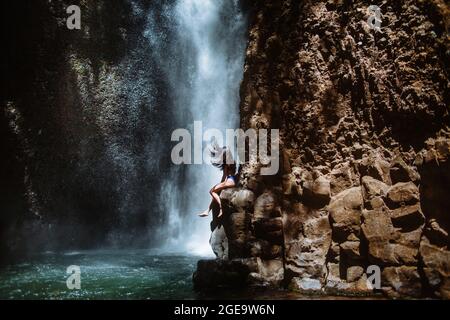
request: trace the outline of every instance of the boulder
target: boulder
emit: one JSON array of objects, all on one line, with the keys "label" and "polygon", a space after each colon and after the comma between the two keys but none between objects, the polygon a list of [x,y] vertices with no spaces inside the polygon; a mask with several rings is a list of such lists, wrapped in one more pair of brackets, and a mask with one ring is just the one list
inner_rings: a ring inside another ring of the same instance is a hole
[{"label": "boulder", "polygon": [[333,198],[328,206],[328,210],[330,214],[333,228],[333,236],[340,241],[345,241],[350,234],[359,234],[361,221],[361,209],[363,201],[360,187],[353,187],[355,188],[348,189],[340,193]]},{"label": "boulder", "polygon": [[346,280],[349,282],[354,282],[358,280],[362,277],[365,272],[364,268],[360,266],[352,266],[347,269],[347,271]]},{"label": "boulder", "polygon": [[328,254],[329,261],[334,262],[339,262],[340,258],[340,247],[339,243],[332,241]]},{"label": "boulder", "polygon": [[257,265],[258,269],[257,273],[271,286],[277,286],[283,281],[284,277],[284,269],[283,260],[279,259],[265,260],[258,258],[257,261]]},{"label": "boulder", "polygon": [[446,298],[450,297],[450,293],[448,285],[448,282],[450,278],[450,251],[436,246],[430,243],[426,237],[423,237],[420,244],[420,255],[425,267],[424,269],[427,280],[431,288],[435,290],[436,294]]},{"label": "boulder", "polygon": [[276,259],[282,257],[283,253],[283,249],[281,245],[274,244],[266,240],[260,239],[259,239],[249,243],[249,250],[250,256],[255,257],[259,257],[263,259],[268,260]]},{"label": "boulder", "polygon": [[215,229],[212,233],[210,239],[210,244],[213,251],[217,258],[222,259],[228,259],[228,239],[225,233],[225,228],[220,226],[215,228]]},{"label": "boulder", "polygon": [[265,218],[270,218],[275,209],[275,199],[272,193],[268,192],[265,192],[258,197],[255,202],[254,209],[254,213],[253,215],[254,219]]},{"label": "boulder", "polygon": [[331,194],[330,189],[330,181],[324,176],[320,176],[312,182],[306,182],[303,186],[303,199],[306,204],[315,208],[321,208],[329,203]]},{"label": "boulder", "polygon": [[344,279],[341,279],[341,273],[339,263],[327,263],[327,270],[326,281],[328,282],[332,282],[336,283],[341,281]]},{"label": "boulder", "polygon": [[[328,215],[324,212],[315,212],[310,216],[304,216],[304,221],[301,221],[301,227],[304,233],[298,233],[296,238],[289,237],[292,233],[285,233],[284,244],[285,242],[285,267],[292,275],[297,276],[308,277],[316,279],[323,279],[326,273],[325,266],[328,251],[331,244],[331,228],[329,224]],[[290,226],[285,226],[285,228]]]},{"label": "boulder", "polygon": [[389,215],[391,218],[394,227],[403,229],[404,230],[414,230],[423,226],[425,221],[425,217],[423,214],[419,203],[409,206],[403,206],[399,208],[389,211]]},{"label": "boulder", "polygon": [[294,277],[291,281],[290,286],[291,290],[292,290],[305,294],[318,294],[322,293],[322,286],[320,281],[316,279]]},{"label": "boulder", "polygon": [[319,176],[314,182],[312,191],[318,202],[326,203],[327,204],[329,202],[330,198],[330,181],[324,176]]},{"label": "boulder", "polygon": [[272,243],[277,244],[283,244],[283,223],[282,218],[261,218],[253,221],[253,226],[254,234],[257,238],[266,240]]},{"label": "boulder", "polygon": [[247,284],[248,277],[251,272],[256,272],[258,267],[256,259],[246,259],[224,260],[214,259],[216,260],[199,260],[197,264],[197,268],[193,275],[194,289],[198,291],[219,288],[238,288],[245,287]]},{"label": "boulder", "polygon": [[303,222],[307,217],[311,210],[302,203],[296,203],[290,207],[292,208],[287,208],[283,213],[282,219],[283,223],[283,227],[284,243],[299,239],[303,230]]},{"label": "boulder", "polygon": [[403,182],[395,184],[388,189],[386,199],[387,199],[387,203],[391,208],[395,208],[400,206],[403,204],[416,204],[419,200],[419,189],[414,183],[410,182],[402,183]]},{"label": "boulder", "polygon": [[[328,263],[327,266],[328,273],[326,278],[326,282],[324,288],[325,292],[330,295],[373,295],[373,290],[367,280],[367,277],[362,267],[358,266],[351,267],[347,269],[347,273],[343,275],[344,279],[342,279],[340,274],[341,272],[339,264],[332,263]],[[348,281],[345,278],[347,277]]]},{"label": "boulder", "polygon": [[[387,207],[374,210],[364,210],[363,213],[364,220],[362,226],[363,233],[368,243],[368,254],[369,262],[384,265],[399,265],[403,259],[411,262],[411,253],[414,257],[414,253],[410,252],[407,247],[396,245],[395,242],[399,237],[399,235],[394,228],[390,219]],[[399,254],[399,249],[402,249]]]},{"label": "boulder", "polygon": [[231,199],[231,203],[236,209],[240,211],[244,211],[246,209],[252,208],[255,200],[254,194],[252,191],[245,189],[240,189],[234,193],[232,198]]},{"label": "boulder", "polygon": [[404,230],[398,229],[396,231],[396,238],[395,242],[402,245],[413,248],[417,249],[419,248],[420,240],[422,236],[423,231],[423,227],[420,227],[416,229],[411,231],[405,232]]},{"label": "boulder", "polygon": [[383,199],[379,196],[375,196],[368,202],[365,203],[365,208],[368,209],[380,209],[386,206],[386,205]]},{"label": "boulder", "polygon": [[364,200],[369,201],[373,198],[379,196],[384,196],[389,188],[389,186],[383,182],[369,176],[365,176],[361,178],[362,183]]},{"label": "boulder", "polygon": [[402,266],[398,267],[386,267],[382,272],[382,289],[388,296],[393,297],[405,296],[417,298],[421,296],[421,292],[422,288],[420,277],[417,267],[413,266]]},{"label": "boulder", "polygon": [[381,208],[373,210],[363,210],[363,218],[364,220],[361,226],[365,237],[369,242],[388,242],[395,238],[395,231],[390,218],[387,208]]},{"label": "boulder", "polygon": [[286,195],[290,195],[301,196],[303,192],[300,182],[301,182],[300,178],[300,174],[295,170],[299,168],[295,168],[291,173],[283,175],[282,180],[283,193]]}]

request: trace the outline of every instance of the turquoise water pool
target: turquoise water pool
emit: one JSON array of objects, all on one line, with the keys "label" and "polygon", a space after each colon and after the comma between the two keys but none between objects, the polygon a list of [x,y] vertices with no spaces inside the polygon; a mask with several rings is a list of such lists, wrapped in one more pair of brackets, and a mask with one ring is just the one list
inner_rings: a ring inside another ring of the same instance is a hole
[{"label": "turquoise water pool", "polygon": [[[189,255],[167,254],[156,253],[148,250],[101,250],[97,251],[77,251],[61,253],[48,252],[36,255],[25,262],[9,265],[0,269],[0,299],[195,299],[196,295],[192,286],[192,275],[195,270],[197,261],[203,257]],[[80,266],[80,289],[69,290],[65,281],[71,275],[66,273],[67,268],[72,265]]]}]

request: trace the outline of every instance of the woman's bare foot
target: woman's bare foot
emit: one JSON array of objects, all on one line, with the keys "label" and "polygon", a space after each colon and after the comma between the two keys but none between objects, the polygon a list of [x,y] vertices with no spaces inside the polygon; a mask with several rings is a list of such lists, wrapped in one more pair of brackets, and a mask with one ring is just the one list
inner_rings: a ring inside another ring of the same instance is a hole
[{"label": "woman's bare foot", "polygon": [[209,211],[205,210],[205,211],[197,215],[200,217],[207,217],[209,215]]},{"label": "woman's bare foot", "polygon": [[222,209],[221,208],[217,217],[220,218],[221,217],[223,213]]}]

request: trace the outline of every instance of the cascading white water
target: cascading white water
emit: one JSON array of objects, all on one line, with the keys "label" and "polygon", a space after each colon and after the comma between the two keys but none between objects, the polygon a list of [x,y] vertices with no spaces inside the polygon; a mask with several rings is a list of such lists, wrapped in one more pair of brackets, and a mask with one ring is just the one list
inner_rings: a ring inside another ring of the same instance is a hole
[{"label": "cascading white water", "polygon": [[[161,42],[170,41],[170,52],[156,52],[164,68],[171,90],[169,96],[173,101],[174,112],[178,126],[192,131],[193,121],[202,121],[203,129],[216,128],[224,132],[228,128],[235,128],[238,124],[239,114],[238,110],[239,96],[239,88],[242,76],[246,39],[246,25],[244,16],[241,11],[238,0],[178,0],[164,8],[164,16],[171,22],[172,38],[168,40],[160,35],[154,36],[156,19],[149,19],[148,37],[155,48],[162,49]],[[161,230],[161,237],[166,238],[164,247],[169,250],[195,254],[212,254],[209,244],[210,229],[209,225],[211,218],[201,218],[196,215],[207,208],[211,199],[208,190],[221,179],[221,173],[208,163],[200,165],[187,165],[183,168],[174,168],[171,176],[167,177],[164,189],[165,198],[162,200],[168,216],[166,223]],[[171,132],[167,132],[167,140],[170,141]],[[180,175],[184,175],[180,185]]]}]

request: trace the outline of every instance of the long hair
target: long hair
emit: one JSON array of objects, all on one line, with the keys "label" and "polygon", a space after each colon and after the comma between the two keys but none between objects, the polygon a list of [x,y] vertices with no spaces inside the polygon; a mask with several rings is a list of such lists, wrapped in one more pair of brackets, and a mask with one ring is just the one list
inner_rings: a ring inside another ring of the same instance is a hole
[{"label": "long hair", "polygon": [[233,156],[231,152],[226,146],[222,147],[219,146],[215,138],[213,138],[210,145],[209,149],[211,158],[211,163],[214,167],[218,168],[223,171],[225,166],[226,165],[230,166],[234,172],[236,169],[236,165]]}]

